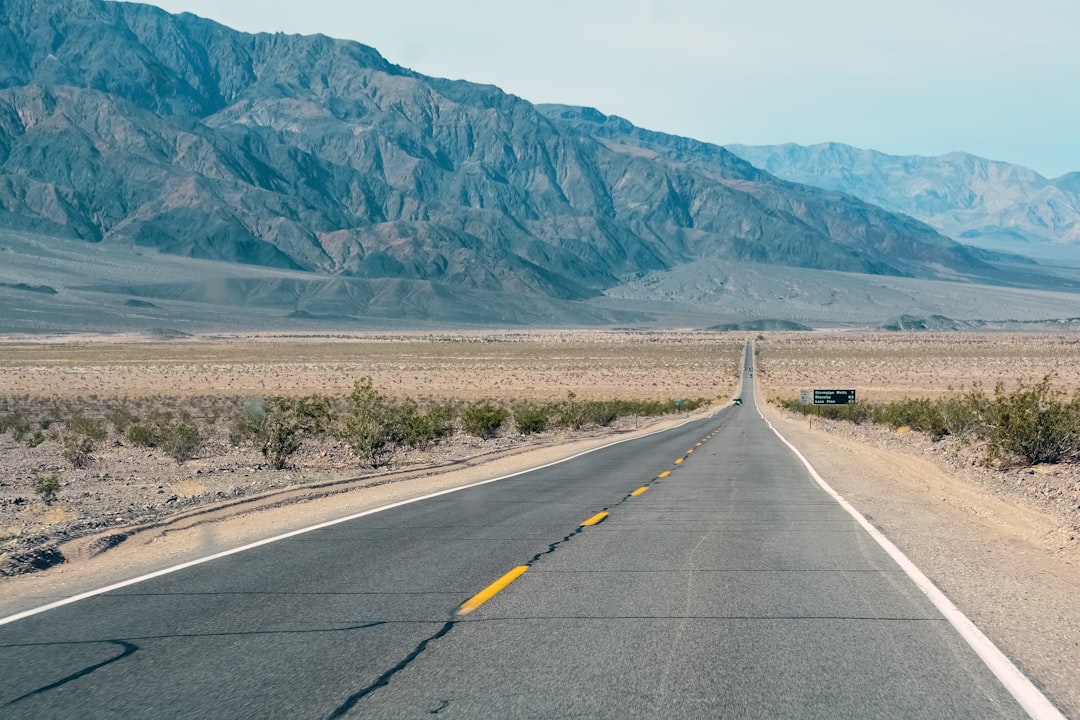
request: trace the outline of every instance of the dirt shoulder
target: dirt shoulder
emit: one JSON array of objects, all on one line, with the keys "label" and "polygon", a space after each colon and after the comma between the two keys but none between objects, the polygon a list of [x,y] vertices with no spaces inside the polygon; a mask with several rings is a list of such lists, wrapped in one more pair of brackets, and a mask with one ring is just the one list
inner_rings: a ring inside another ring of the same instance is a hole
[{"label": "dirt shoulder", "polygon": [[194,507],[165,518],[140,524],[112,527],[59,545],[66,562],[36,573],[0,577],[0,618],[88,591],[312,525],[333,521],[380,507],[542,466],[616,442],[663,430],[707,415],[715,408],[638,424],[569,435],[554,435],[517,446],[502,446],[436,467],[424,466],[356,478],[340,477]]},{"label": "dirt shoulder", "polygon": [[814,419],[812,430],[807,419],[771,406],[761,406],[767,419],[804,454],[825,480],[891,540],[1069,716],[1080,718],[1080,539],[1080,512],[1057,500],[1058,492],[1028,492],[1005,473],[969,466],[965,470],[957,453],[912,434],[902,437],[888,431]]}]

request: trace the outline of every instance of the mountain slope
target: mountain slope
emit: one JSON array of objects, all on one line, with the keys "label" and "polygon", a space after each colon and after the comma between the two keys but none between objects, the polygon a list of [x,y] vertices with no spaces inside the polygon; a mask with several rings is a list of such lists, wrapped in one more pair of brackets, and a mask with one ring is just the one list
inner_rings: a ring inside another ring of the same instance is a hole
[{"label": "mountain slope", "polygon": [[[793,217],[806,228],[832,237],[834,244],[829,251],[845,251],[858,255],[861,267],[845,267],[842,261],[830,263],[820,256],[804,258],[802,262],[781,262],[777,263],[822,269],[851,270],[880,274],[954,278],[967,272],[989,278],[998,273],[982,261],[1002,258],[963,246],[932,232],[924,224],[906,216],[890,213],[849,195],[783,181],[770,174],[749,166],[720,146],[638,128],[621,118],[603,115],[593,109],[548,104],[538,108],[547,115],[597,139],[616,152],[633,156],[646,155],[670,172],[687,171],[750,196],[757,207],[770,216]],[[799,257],[799,253],[821,251],[801,244],[794,237],[779,233],[763,233],[751,256],[734,259],[775,263],[774,257]],[[708,222],[723,213],[711,207],[701,208],[699,202],[696,209]],[[733,216],[727,222],[738,222]]]},{"label": "mountain slope", "polygon": [[894,216],[850,198],[781,182],[716,147],[646,133],[623,122],[582,122],[548,113],[492,87],[425,77],[389,63],[368,46],[326,38],[240,33],[191,15],[171,15],[150,6],[89,0],[4,0],[0,81],[0,224],[8,228],[112,243],[145,246],[184,256],[376,279],[436,280],[462,289],[532,294],[572,300],[595,296],[623,278],[709,258],[922,277],[993,278],[995,270],[980,256],[906,217]]},{"label": "mountain slope", "polygon": [[895,156],[835,143],[808,146],[788,145],[758,146],[728,145],[731,151],[765,171],[794,182],[805,183],[850,194],[894,212],[906,213],[927,223],[949,236],[987,248],[1051,257],[1080,259],[1080,173],[1073,173],[1050,180],[1025,167],[985,159],[963,153],[951,153],[937,157]]}]

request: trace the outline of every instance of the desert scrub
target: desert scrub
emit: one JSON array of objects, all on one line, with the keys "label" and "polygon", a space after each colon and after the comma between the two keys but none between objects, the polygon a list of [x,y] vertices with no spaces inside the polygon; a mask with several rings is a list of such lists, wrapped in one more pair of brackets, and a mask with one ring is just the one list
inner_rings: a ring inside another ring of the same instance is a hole
[{"label": "desert scrub", "polygon": [[145,419],[140,419],[136,416],[127,428],[126,439],[130,444],[142,447],[156,448],[162,445],[173,423],[174,417],[172,412],[161,408],[155,408],[150,410]]},{"label": "desert scrub", "polygon": [[388,448],[391,438],[388,426],[388,405],[386,400],[374,387],[369,375],[356,381],[349,396],[350,410],[340,434],[358,456],[372,465],[378,465],[381,456]]},{"label": "desert scrub", "polygon": [[454,433],[455,412],[453,405],[429,401],[424,409],[411,397],[395,404],[375,389],[370,377],[364,377],[356,381],[348,399],[348,412],[338,433],[360,458],[372,465],[380,464],[382,457],[396,448],[425,449]]},{"label": "desert scrub", "polygon": [[421,413],[416,402],[410,398],[393,407],[385,407],[387,428],[387,440],[403,447],[425,449],[453,432],[454,411],[452,406],[445,404],[433,404]]},{"label": "desert scrub", "polygon": [[976,437],[984,432],[990,400],[980,390],[976,389],[957,397],[949,397],[932,400],[925,398],[910,399],[872,406],[874,422],[890,425],[895,428],[906,426],[914,430],[929,434],[936,441],[946,436],[963,437]]},{"label": "desert scrub", "polygon": [[112,407],[105,412],[104,418],[108,423],[112,425],[116,433],[122,435],[134,423],[138,422],[138,417],[134,414],[124,405]]},{"label": "desert scrub", "polygon": [[859,403],[843,406],[803,406],[796,400],[778,400],[778,404],[789,410],[809,415],[856,422],[870,421],[896,428],[906,427],[929,434],[935,441],[950,436],[983,442],[984,460],[989,464],[1006,465],[1010,464],[1031,465],[1043,463],[1075,462],[1080,460],[1080,391],[1068,399],[1065,393],[1052,387],[1050,375],[1031,386],[1020,381],[1016,390],[1006,393],[1004,383],[997,383],[993,397],[988,397],[978,387],[959,396],[934,399],[918,398],[880,404]]},{"label": "desert scrub", "polygon": [[707,405],[710,400],[703,398],[683,399],[677,404],[675,400],[660,401],[654,400],[602,400],[578,401],[575,394],[571,392],[565,401],[558,406],[554,413],[554,423],[558,426],[576,430],[592,425],[603,427],[610,425],[618,418],[631,416],[652,417],[681,412],[690,412]]},{"label": "desert scrub", "polygon": [[1030,386],[1022,384],[1013,392],[1005,393],[1000,382],[995,390],[995,396],[986,406],[986,419],[983,430],[987,444],[988,461],[1007,462],[1014,459],[1029,465],[1044,463],[1075,462],[1080,456],[1080,390],[1068,401],[1063,392],[1050,387],[1050,377],[1046,376],[1040,382]]},{"label": "desert scrub", "polygon": [[524,404],[514,408],[513,417],[515,428],[522,435],[544,432],[547,428],[552,410],[551,406],[546,405]]},{"label": "desert scrub", "polygon": [[780,406],[791,411],[816,417],[837,420],[844,420],[858,424],[864,422],[874,422],[875,407],[865,402],[859,402],[847,405],[801,405],[799,400],[786,400],[782,399],[776,401]]},{"label": "desert scrub", "polygon": [[10,431],[15,442],[22,442],[31,430],[31,424],[21,411],[15,411],[0,416],[0,433]]},{"label": "desert scrub", "polygon": [[586,424],[586,420],[584,404],[576,400],[576,394],[570,390],[567,395],[567,399],[559,405],[555,418],[555,422],[558,426],[576,430],[581,428]]},{"label": "desert scrub", "polygon": [[99,443],[105,440],[107,433],[104,423],[81,415],[75,415],[62,423],[61,429],[56,432],[56,438],[61,443],[63,456],[75,468],[82,468],[87,466],[92,459],[92,455]]},{"label": "desert scrub", "polygon": [[[126,439],[131,445],[150,448],[160,448],[180,465],[193,458],[204,442],[204,433],[188,412],[184,411],[175,416],[172,412],[160,409],[153,409],[144,421],[130,414],[126,426]],[[120,428],[124,423],[118,425],[114,422],[114,427]]]},{"label": "desert scrub", "polygon": [[466,407],[461,416],[462,428],[465,433],[485,439],[489,439],[495,436],[508,417],[508,413],[506,409],[486,401],[473,403]]},{"label": "desert scrub", "polygon": [[558,409],[554,422],[561,427],[577,430],[589,425],[608,426],[622,414],[630,415],[635,413],[629,409],[630,401],[579,401],[574,393],[570,392],[565,400]]},{"label": "desert scrub", "polygon": [[203,444],[203,434],[198,425],[189,417],[183,417],[169,426],[162,442],[162,447],[167,454],[174,459],[177,464],[181,465],[186,461],[193,458]]},{"label": "desert scrub", "polygon": [[46,475],[33,475],[33,486],[34,490],[42,499],[46,505],[50,505],[57,496],[61,488],[60,479],[60,475],[57,471]]},{"label": "desert scrub", "polygon": [[331,423],[331,399],[325,396],[313,395],[299,398],[272,397],[268,398],[249,398],[245,400],[241,411],[234,420],[230,433],[230,438],[235,445],[248,438],[258,447],[273,469],[279,470],[285,468],[289,457],[299,450],[305,438],[325,434]]}]

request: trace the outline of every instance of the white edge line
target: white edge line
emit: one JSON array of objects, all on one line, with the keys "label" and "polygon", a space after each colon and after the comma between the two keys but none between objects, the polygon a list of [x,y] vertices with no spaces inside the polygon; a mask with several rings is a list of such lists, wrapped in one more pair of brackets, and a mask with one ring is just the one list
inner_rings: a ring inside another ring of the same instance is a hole
[{"label": "white edge line", "polygon": [[755,404],[762,419],[777,436],[800,460],[820,487],[857,521],[863,528],[901,568],[956,630],[1029,715],[1034,720],[1066,720],[1064,716],[1034,684],[1008,658],[982,631],[954,605],[911,560],[822,478],[800,451],[781,434],[762,414],[755,392]]},{"label": "white edge line", "polygon": [[66,598],[0,618],[0,626],[60,607],[205,563],[279,541],[413,503],[503,480],[558,465],[613,446],[677,429],[697,420],[713,418],[716,412],[706,418],[688,419],[680,424],[634,437],[625,438],[548,463],[497,477],[431,493],[414,498],[396,502],[337,519],[302,528],[166,568]]}]

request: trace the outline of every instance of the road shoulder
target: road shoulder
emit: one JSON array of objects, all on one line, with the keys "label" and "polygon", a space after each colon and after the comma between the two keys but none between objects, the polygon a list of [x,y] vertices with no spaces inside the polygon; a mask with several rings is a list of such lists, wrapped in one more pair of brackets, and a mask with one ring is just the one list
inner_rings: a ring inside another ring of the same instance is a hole
[{"label": "road shoulder", "polygon": [[1080,558],[1076,552],[1055,549],[1054,537],[1062,531],[1060,519],[1036,508],[1026,507],[962,480],[931,458],[894,449],[874,447],[830,429],[829,424],[815,422],[813,430],[806,419],[769,406],[763,408],[766,418],[803,454],[830,485],[888,537],[1067,714],[1080,718]]}]

